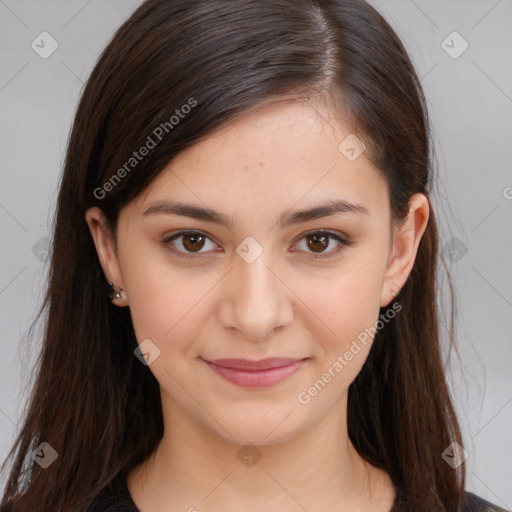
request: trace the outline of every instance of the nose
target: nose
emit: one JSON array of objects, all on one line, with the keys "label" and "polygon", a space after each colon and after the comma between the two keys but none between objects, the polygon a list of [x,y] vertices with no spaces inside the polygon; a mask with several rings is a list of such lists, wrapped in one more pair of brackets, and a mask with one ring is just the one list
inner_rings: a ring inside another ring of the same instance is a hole
[{"label": "nose", "polygon": [[225,280],[220,316],[223,326],[234,333],[237,337],[252,341],[263,341],[292,322],[293,314],[292,293],[284,281],[272,267],[272,263],[264,251],[254,262],[249,263],[238,257],[235,259],[233,268]]}]

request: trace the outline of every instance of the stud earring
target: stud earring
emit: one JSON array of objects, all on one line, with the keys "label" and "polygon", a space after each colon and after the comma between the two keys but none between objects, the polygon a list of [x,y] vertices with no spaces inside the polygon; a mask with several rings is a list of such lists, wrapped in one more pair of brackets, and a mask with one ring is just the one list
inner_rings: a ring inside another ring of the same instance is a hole
[{"label": "stud earring", "polygon": [[120,293],[124,290],[122,288],[116,287],[112,283],[108,283],[109,289],[109,298],[114,301],[122,298],[122,294]]}]

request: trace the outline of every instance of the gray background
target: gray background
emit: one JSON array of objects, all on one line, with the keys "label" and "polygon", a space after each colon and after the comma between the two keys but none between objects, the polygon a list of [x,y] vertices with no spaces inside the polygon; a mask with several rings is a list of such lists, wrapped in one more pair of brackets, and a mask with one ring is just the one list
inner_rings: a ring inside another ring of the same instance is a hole
[{"label": "gray background", "polygon": [[[400,35],[414,61],[426,93],[434,129],[441,182],[435,201],[442,226],[441,243],[452,260],[450,266],[459,298],[458,340],[463,364],[453,361],[452,385],[469,455],[467,488],[504,507],[512,509],[512,393],[510,363],[512,359],[512,257],[512,65],[512,0],[435,0],[375,0],[370,2],[380,10]],[[44,256],[68,134],[80,90],[100,53],[115,30],[141,2],[134,0],[75,0],[59,1],[0,0],[0,140],[2,157],[0,199],[1,266],[0,275],[1,360],[0,373],[0,457],[2,461],[13,441],[26,396],[25,384],[36,354],[19,351],[20,343],[40,304],[47,265]],[[32,49],[31,44],[45,30],[59,43],[56,51],[45,60]],[[457,35],[448,37],[455,30],[470,46],[455,59],[465,43]]]}]

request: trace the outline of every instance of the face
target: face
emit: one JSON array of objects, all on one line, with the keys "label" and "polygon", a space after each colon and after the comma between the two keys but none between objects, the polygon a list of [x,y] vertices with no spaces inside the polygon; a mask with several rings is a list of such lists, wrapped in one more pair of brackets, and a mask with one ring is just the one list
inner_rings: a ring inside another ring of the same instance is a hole
[{"label": "face", "polygon": [[[239,443],[271,444],[291,437],[318,423],[329,412],[343,413],[348,387],[358,374],[369,352],[381,308],[392,300],[391,289],[398,291],[409,273],[425,223],[411,221],[401,238],[394,238],[386,183],[363,154],[356,158],[338,148],[351,131],[327,121],[312,102],[298,101],[266,104],[189,149],[182,151],[141,195],[119,212],[116,251],[94,226],[99,211],[91,208],[87,217],[106,276],[124,289],[123,296],[130,309],[137,339],[150,355],[150,368],[160,384],[164,409],[170,414],[183,417],[221,437]],[[268,359],[259,370],[248,363]],[[176,209],[177,203],[191,207]]]}]

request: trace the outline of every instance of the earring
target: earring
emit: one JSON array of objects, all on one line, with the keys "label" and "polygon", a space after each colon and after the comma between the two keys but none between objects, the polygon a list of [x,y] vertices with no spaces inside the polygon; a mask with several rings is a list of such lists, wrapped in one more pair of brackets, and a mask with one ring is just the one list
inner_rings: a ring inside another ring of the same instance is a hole
[{"label": "earring", "polygon": [[113,283],[108,283],[109,289],[109,299],[114,301],[122,298],[121,291],[122,293],[123,289],[114,286]]},{"label": "earring", "polygon": [[396,292],[393,290],[391,290],[391,293],[393,297],[396,297]]}]

